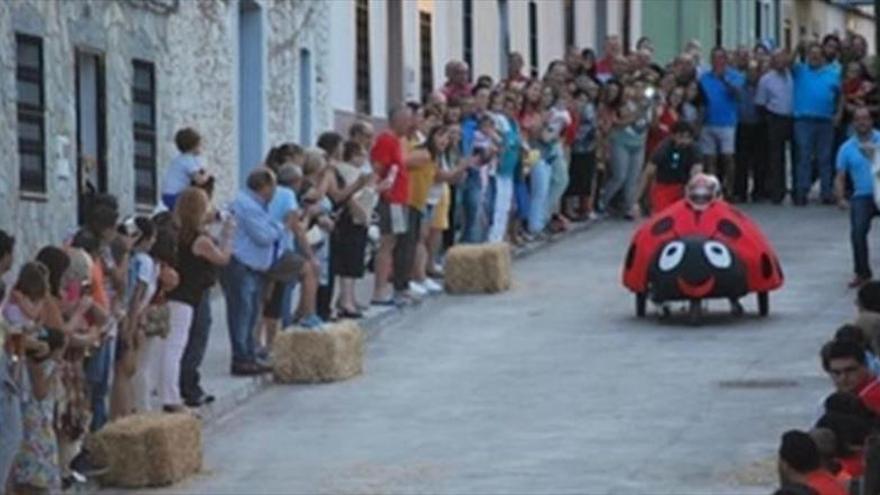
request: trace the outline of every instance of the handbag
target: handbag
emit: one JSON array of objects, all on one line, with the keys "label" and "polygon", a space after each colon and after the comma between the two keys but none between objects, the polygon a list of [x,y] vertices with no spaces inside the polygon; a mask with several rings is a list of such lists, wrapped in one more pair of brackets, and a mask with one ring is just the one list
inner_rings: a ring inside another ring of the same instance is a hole
[{"label": "handbag", "polygon": [[170,312],[167,304],[161,304],[159,305],[151,304],[144,310],[138,323],[138,328],[146,337],[156,337],[165,338],[170,331]]}]

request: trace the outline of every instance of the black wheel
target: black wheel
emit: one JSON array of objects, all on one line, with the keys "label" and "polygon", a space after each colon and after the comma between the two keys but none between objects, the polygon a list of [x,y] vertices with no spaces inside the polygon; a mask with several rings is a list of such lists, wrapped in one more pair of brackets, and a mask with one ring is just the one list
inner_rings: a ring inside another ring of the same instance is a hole
[{"label": "black wheel", "polygon": [[636,316],[643,319],[646,315],[647,299],[646,294],[642,292],[643,293],[636,293]]},{"label": "black wheel", "polygon": [[766,317],[769,313],[770,306],[769,301],[769,296],[768,292],[760,292],[757,294],[759,310],[759,315],[762,317]]},{"label": "black wheel", "polygon": [[701,324],[702,316],[702,301],[699,299],[692,299],[689,303],[688,319],[689,323],[693,326],[698,326]]}]

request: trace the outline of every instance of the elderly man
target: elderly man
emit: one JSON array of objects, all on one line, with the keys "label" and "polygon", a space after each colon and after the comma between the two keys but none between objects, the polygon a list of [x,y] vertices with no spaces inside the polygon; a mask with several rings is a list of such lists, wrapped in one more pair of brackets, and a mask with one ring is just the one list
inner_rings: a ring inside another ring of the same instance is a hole
[{"label": "elderly man", "polygon": [[442,91],[448,101],[453,100],[458,100],[464,97],[471,95],[472,89],[472,85],[470,82],[470,72],[468,64],[462,61],[456,60],[452,60],[445,65],[445,73],[447,81],[441,91]]},{"label": "elderly man", "polygon": [[596,62],[596,76],[603,83],[612,78],[613,74],[613,63],[617,58],[622,56],[623,52],[622,42],[619,36],[615,35],[610,35],[605,39],[604,50],[604,56]]},{"label": "elderly man", "polygon": [[502,80],[502,85],[509,90],[515,90],[519,91],[524,89],[530,79],[522,73],[525,63],[522,55],[517,52],[511,52],[508,58],[508,73],[506,79]]},{"label": "elderly man", "polygon": [[824,204],[834,204],[832,187],[833,173],[833,164],[832,159],[835,124],[841,121],[843,104],[839,71],[825,61],[822,47],[817,43],[812,43],[807,48],[806,63],[798,63],[794,65],[792,72],[794,84],[794,137],[797,148],[797,160],[794,193],[794,204],[803,207],[807,204],[807,196],[813,182],[814,158],[821,182],[821,196]]},{"label": "elderly man", "polygon": [[232,348],[231,371],[233,375],[251,375],[269,371],[269,367],[258,359],[254,331],[257,322],[266,279],[265,274],[272,266],[277,248],[285,234],[285,227],[271,217],[268,206],[276,190],[276,177],[270,169],[261,167],[252,171],[247,177],[246,186],[238,195],[232,204],[231,211],[238,224],[233,241],[233,257],[223,271],[221,281],[226,301],[228,329]]},{"label": "elderly man", "polygon": [[792,134],[792,105],[793,81],[790,69],[790,57],[786,51],[778,49],[773,52],[771,60],[771,69],[760,78],[755,98],[755,104],[761,108],[767,125],[767,135],[765,191],[770,200],[778,205],[784,200],[786,193],[785,166],[785,154],[786,146],[791,144]]}]

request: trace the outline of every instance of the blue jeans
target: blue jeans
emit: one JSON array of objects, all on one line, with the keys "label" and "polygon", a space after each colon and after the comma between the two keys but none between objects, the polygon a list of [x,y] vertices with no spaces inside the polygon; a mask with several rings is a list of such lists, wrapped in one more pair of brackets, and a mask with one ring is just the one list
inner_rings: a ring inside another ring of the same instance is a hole
[{"label": "blue jeans", "polygon": [[481,180],[479,171],[474,169],[470,169],[461,187],[462,210],[464,217],[464,222],[461,241],[463,243],[478,243],[483,241],[483,227],[482,223],[483,219],[483,194]]},{"label": "blue jeans", "polygon": [[202,363],[207,349],[212,322],[211,307],[211,296],[210,291],[205,291],[201,301],[194,309],[193,320],[189,332],[187,343],[181,361],[180,386],[181,396],[185,399],[196,399],[206,394],[200,385],[200,376],[199,369]]},{"label": "blue jeans", "polygon": [[173,211],[176,201],[180,194],[162,194],[162,202],[169,210]]},{"label": "blue jeans", "polygon": [[109,420],[107,399],[110,387],[111,372],[113,367],[116,342],[115,338],[104,341],[101,345],[85,362],[85,372],[88,384],[89,394],[92,411],[92,419],[90,427],[92,432],[99,431]]},{"label": "blue jeans", "polygon": [[868,234],[870,230],[872,219],[876,216],[880,215],[872,196],[860,196],[851,198],[850,203],[851,237],[855,274],[860,277],[869,278],[873,275],[869,263],[868,242]]},{"label": "blue jeans", "polygon": [[833,199],[833,164],[832,160],[834,137],[834,127],[830,119],[799,118],[794,121],[794,139],[797,150],[797,157],[795,173],[794,198],[801,200],[806,199],[807,195],[812,184],[813,174],[813,158],[818,169],[821,186],[821,196],[823,200]]},{"label": "blue jeans", "polygon": [[529,232],[536,234],[543,231],[547,222],[547,204],[549,193],[552,173],[550,165],[542,159],[537,162],[533,167],[530,173],[530,201],[528,219],[528,228]]},{"label": "blue jeans", "polygon": [[570,178],[568,164],[565,157],[561,142],[557,144],[556,159],[550,164],[551,168],[551,177],[549,187],[548,197],[546,202],[547,218],[549,219],[560,207],[562,198],[568,186]]},{"label": "blue jeans", "polygon": [[7,479],[20,448],[23,437],[23,425],[21,413],[21,404],[18,386],[11,375],[6,352],[0,347],[0,490],[5,490]]},{"label": "blue jeans", "polygon": [[256,349],[254,331],[258,318],[258,311],[265,281],[262,275],[246,266],[233,257],[228,265],[223,271],[221,277],[221,283],[226,301],[226,308],[227,322],[232,351],[232,364],[250,364],[256,361]]}]

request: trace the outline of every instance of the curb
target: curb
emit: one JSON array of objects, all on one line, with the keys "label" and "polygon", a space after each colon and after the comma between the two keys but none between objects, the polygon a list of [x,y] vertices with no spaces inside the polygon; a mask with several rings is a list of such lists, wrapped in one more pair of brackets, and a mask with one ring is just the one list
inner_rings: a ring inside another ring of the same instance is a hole
[{"label": "curb", "polygon": [[[216,398],[215,402],[200,408],[197,413],[202,419],[205,426],[210,426],[229,414],[252,397],[274,385],[271,373],[259,376],[241,379],[242,384],[232,392]],[[381,336],[383,330],[389,324],[402,318],[404,314],[414,311],[419,311],[432,301],[446,296],[445,292],[425,297],[421,304],[407,309],[383,308],[364,318],[359,322],[366,335],[366,342],[372,341]],[[512,259],[517,260],[526,258],[537,252],[573,236],[588,230],[599,222],[591,220],[583,223],[573,223],[569,231],[552,235],[546,238],[512,250]]]}]

